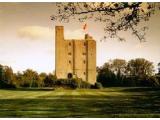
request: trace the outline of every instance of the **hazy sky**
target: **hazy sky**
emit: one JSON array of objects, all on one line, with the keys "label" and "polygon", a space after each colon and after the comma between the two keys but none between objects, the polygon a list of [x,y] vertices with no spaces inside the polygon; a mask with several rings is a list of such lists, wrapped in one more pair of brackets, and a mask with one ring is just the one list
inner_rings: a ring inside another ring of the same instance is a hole
[{"label": "hazy sky", "polygon": [[[54,55],[55,47],[54,45],[55,39],[54,33],[56,25],[64,25],[65,33],[65,38],[84,38],[84,33],[82,27],[84,23],[80,23],[76,21],[72,21],[69,23],[57,23],[50,20],[50,16],[55,13],[55,3],[0,3],[0,64],[10,66],[13,68],[14,72],[18,71],[22,71],[28,68],[30,68],[39,72],[53,72],[55,68],[55,53]],[[116,58],[120,58],[128,60],[132,58],[145,58],[153,62],[154,62],[155,68],[160,59],[160,15],[157,11],[152,17],[148,23],[144,23],[148,25],[149,29],[147,32],[146,39],[147,42],[141,43],[129,32],[121,33],[121,36],[125,38],[127,42],[120,42],[115,39],[108,39],[104,42],[100,42],[100,39],[104,36],[103,29],[104,24],[91,21],[87,21],[88,27],[88,32],[97,42],[97,64],[98,66],[102,65],[109,60]]]}]

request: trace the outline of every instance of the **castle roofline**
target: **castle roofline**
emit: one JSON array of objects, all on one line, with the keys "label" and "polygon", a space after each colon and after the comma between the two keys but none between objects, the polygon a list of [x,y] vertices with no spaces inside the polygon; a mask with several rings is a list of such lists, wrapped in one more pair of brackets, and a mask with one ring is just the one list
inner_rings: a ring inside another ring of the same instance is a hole
[{"label": "castle roofline", "polygon": [[85,34],[85,39],[93,39],[92,36],[88,35],[90,34]]},{"label": "castle roofline", "polygon": [[63,26],[54,26],[57,27],[65,27]]}]

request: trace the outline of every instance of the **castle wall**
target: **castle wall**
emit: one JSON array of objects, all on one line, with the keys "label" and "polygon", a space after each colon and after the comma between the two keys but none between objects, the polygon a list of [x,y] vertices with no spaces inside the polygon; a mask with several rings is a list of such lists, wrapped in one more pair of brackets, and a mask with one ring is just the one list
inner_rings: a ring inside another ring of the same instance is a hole
[{"label": "castle wall", "polygon": [[83,78],[81,79],[86,80],[86,46],[84,45],[85,41],[83,40],[76,40],[74,41],[75,49],[75,57],[74,55],[75,63],[75,68],[74,66],[75,74],[76,74],[78,78]]},{"label": "castle wall", "polygon": [[94,84],[96,81],[96,42],[92,40],[87,40],[87,81],[90,83]]},{"label": "castle wall", "polygon": [[66,74],[65,74],[67,70],[66,67],[67,69],[66,61],[67,63],[66,59],[63,59],[67,56],[66,55],[65,51],[66,53],[65,46],[64,33],[63,26],[56,26],[55,35],[55,47],[56,45],[55,53],[56,57],[55,58],[55,65],[56,63],[55,67],[55,71],[57,78],[66,78]]},{"label": "castle wall", "polygon": [[85,38],[86,39],[78,40],[71,39],[73,40],[68,40],[64,39],[63,27],[61,26],[57,27],[56,28],[56,68],[56,74],[57,78],[67,78],[69,73],[70,73],[74,76],[79,77],[77,78],[82,78],[82,80],[87,81],[90,83],[94,84],[96,81],[96,42],[90,36],[86,35]]},{"label": "castle wall", "polygon": [[66,67],[67,70],[65,74],[66,74],[66,78],[68,74],[68,73],[72,73],[73,75],[73,68],[74,62],[73,57],[74,59],[73,55],[74,57],[73,53],[74,55],[73,46],[73,41],[71,40],[65,40],[65,47],[66,57],[62,59],[66,59],[67,60]]}]

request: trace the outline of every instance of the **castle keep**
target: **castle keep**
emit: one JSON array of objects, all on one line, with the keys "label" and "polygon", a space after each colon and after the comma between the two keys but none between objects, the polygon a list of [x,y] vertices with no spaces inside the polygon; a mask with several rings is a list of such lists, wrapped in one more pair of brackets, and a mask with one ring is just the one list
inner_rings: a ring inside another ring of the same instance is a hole
[{"label": "castle keep", "polygon": [[90,83],[93,84],[96,82],[96,43],[94,39],[93,41],[93,38],[87,34],[86,34],[84,39],[68,39],[70,40],[64,39],[64,30],[63,26],[56,26],[55,29],[55,56],[55,73],[58,79],[59,78],[65,78],[63,79],[70,78],[81,78],[81,79]]}]

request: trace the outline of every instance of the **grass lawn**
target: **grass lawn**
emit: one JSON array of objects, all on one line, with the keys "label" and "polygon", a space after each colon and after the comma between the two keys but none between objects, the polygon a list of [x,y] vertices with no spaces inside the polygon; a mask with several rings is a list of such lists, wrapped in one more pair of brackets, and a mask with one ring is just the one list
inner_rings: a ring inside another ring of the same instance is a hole
[{"label": "grass lawn", "polygon": [[87,90],[66,90],[62,89],[56,90],[31,90],[27,89],[7,90],[0,90],[0,117],[88,117],[86,118],[94,117],[98,117],[102,118],[107,117],[160,117],[160,89],[144,88],[122,88],[108,88],[100,90],[91,90],[93,89]]}]

